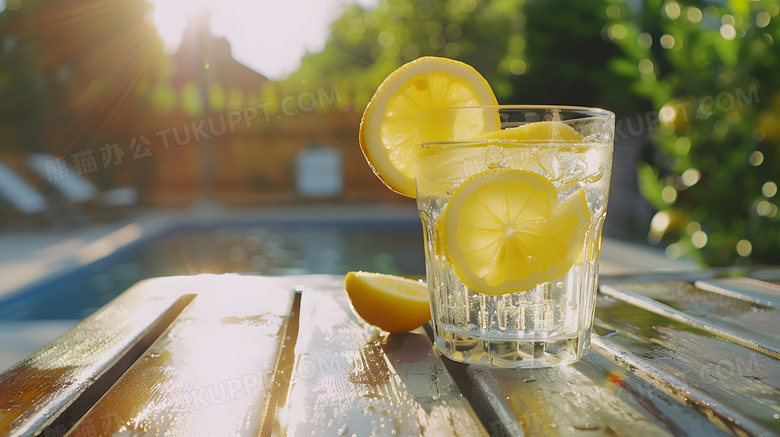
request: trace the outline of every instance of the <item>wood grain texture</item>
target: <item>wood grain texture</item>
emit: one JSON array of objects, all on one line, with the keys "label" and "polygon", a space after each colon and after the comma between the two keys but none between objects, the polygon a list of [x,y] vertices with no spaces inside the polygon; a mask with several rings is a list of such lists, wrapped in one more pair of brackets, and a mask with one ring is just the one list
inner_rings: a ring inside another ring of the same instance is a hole
[{"label": "wood grain texture", "polygon": [[661,283],[629,283],[604,285],[599,289],[602,293],[657,314],[700,329],[776,358],[780,358],[780,318],[774,309],[755,305],[749,302],[701,290],[686,282],[663,282]]},{"label": "wood grain texture", "polygon": [[780,336],[776,308],[700,289],[686,282],[608,284],[601,287],[611,295],[598,296],[591,350],[577,363],[559,368],[533,369],[495,369],[454,363],[437,355],[425,330],[389,336],[362,322],[351,310],[341,276],[321,275],[270,278],[232,275],[205,275],[196,277],[162,278],[139,283],[56,341],[0,376],[0,436],[34,435],[75,437],[156,435],[177,436],[265,435],[292,436],[436,436],[443,435],[486,436],[780,435],[780,360],[750,342],[770,347]]},{"label": "wood grain texture", "polygon": [[269,393],[273,390],[276,366],[295,292],[275,279],[249,276],[224,275],[220,276],[200,276],[196,282],[186,281],[172,285],[197,295],[192,302],[176,319],[169,328],[67,435],[74,437],[112,435],[225,436],[257,436],[262,428],[269,411]]},{"label": "wood grain texture", "polygon": [[706,280],[698,280],[694,284],[697,288],[730,297],[746,301],[755,304],[777,309],[780,305],[780,285],[751,278],[739,277],[741,278],[722,278]]},{"label": "wood grain texture", "polygon": [[310,283],[304,289],[301,304],[299,335],[295,350],[297,359],[286,408],[287,416],[283,436],[339,436],[344,435],[415,436],[438,435],[486,436],[486,432],[469,404],[463,397],[441,361],[434,353],[429,339],[422,333],[384,336],[358,319],[350,309],[342,279],[333,278],[327,282]]},{"label": "wood grain texture", "polygon": [[573,365],[556,368],[526,369],[509,370],[505,369],[488,369],[473,366],[468,370],[478,389],[495,393],[506,400],[515,418],[505,429],[514,430],[506,435],[547,436],[631,436],[635,435],[650,436],[680,435],[684,429],[688,435],[708,436],[727,435],[708,421],[707,417],[692,410],[661,391],[647,384],[595,352],[591,351],[581,360]]},{"label": "wood grain texture", "polygon": [[592,337],[592,348],[673,397],[708,416],[719,427],[735,434],[770,435],[780,434],[780,360],[725,339],[711,332],[607,296],[599,296],[594,327],[600,335]]},{"label": "wood grain texture", "polygon": [[39,433],[48,426],[55,426],[61,432],[68,428],[64,423],[76,421],[159,335],[190,299],[181,289],[167,287],[173,279],[163,279],[138,283],[56,340],[0,375],[0,436],[27,436]]}]

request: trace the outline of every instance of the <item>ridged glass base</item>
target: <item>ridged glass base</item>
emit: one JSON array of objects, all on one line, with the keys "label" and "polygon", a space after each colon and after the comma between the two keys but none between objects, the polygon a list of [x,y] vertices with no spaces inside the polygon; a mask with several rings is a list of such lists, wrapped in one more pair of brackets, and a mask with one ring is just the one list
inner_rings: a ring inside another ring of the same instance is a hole
[{"label": "ridged glass base", "polygon": [[472,364],[499,367],[529,368],[561,366],[578,361],[589,347],[590,331],[583,333],[582,337],[556,337],[540,340],[516,340],[480,338],[457,332],[438,330],[435,341],[437,349],[444,355],[456,361]]}]

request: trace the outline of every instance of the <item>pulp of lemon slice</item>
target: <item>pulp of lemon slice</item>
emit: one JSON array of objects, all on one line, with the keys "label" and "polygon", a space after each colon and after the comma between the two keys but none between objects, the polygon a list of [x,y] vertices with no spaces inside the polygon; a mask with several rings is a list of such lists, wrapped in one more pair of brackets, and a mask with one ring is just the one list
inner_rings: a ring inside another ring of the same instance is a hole
[{"label": "pulp of lemon slice", "polygon": [[482,171],[465,180],[454,192],[440,220],[444,250],[457,275],[466,286],[475,291],[487,294],[498,295],[528,290],[540,284],[559,278],[570,269],[583,249],[584,241],[591,219],[583,189],[577,191],[562,202],[558,202],[558,189],[542,175],[524,170],[498,168]]},{"label": "pulp of lemon slice", "polygon": [[580,141],[584,137],[572,127],[566,123],[554,121],[538,121],[509,128],[485,133],[472,138],[471,141],[491,140],[510,141],[553,141],[557,142],[564,141]]},{"label": "pulp of lemon slice", "polygon": [[463,106],[486,105],[496,105],[497,101],[487,81],[472,67],[459,61],[435,57],[422,57],[400,67],[388,76],[380,86],[366,108],[361,121],[359,136],[361,149],[373,171],[390,189],[408,197],[415,198],[415,162],[422,137],[442,141],[450,139],[447,129],[457,129],[467,132],[472,136],[499,129],[498,120],[489,117],[485,119],[460,120],[456,123],[431,123],[423,128],[431,131],[418,134],[419,126],[415,126],[414,116],[430,110]]},{"label": "pulp of lemon slice", "polygon": [[391,333],[398,333],[407,332],[417,328],[429,321],[431,316],[429,304],[428,289],[426,283],[396,276],[376,273],[356,272],[349,272],[345,279],[345,287],[353,309],[364,321]]}]

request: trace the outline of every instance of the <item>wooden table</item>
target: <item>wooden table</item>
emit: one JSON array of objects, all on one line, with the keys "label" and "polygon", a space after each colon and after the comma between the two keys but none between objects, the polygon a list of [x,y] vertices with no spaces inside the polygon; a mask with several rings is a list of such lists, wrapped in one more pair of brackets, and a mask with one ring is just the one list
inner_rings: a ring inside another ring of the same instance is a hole
[{"label": "wooden table", "polygon": [[426,329],[402,335],[383,335],[357,318],[350,309],[340,276],[261,277],[232,275],[158,278],[137,284],[57,340],[0,375],[0,436],[245,436],[268,435],[315,436],[389,436],[658,435],[780,435],[780,285],[749,279],[708,279],[692,282],[602,282],[591,349],[583,361],[557,369],[493,369],[450,362],[435,353]]}]

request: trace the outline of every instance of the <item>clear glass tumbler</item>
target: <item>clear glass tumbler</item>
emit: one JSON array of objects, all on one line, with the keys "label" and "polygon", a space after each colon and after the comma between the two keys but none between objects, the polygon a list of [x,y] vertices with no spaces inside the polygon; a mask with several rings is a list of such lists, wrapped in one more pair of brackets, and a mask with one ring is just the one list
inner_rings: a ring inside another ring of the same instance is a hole
[{"label": "clear glass tumbler", "polygon": [[444,355],[456,361],[491,366],[528,367],[559,366],[579,360],[589,346],[596,297],[601,233],[606,214],[614,141],[614,113],[594,108],[539,106],[477,106],[429,111],[416,117],[415,127],[422,146],[416,164],[417,204],[425,232],[426,267],[436,348]]}]

